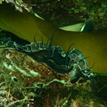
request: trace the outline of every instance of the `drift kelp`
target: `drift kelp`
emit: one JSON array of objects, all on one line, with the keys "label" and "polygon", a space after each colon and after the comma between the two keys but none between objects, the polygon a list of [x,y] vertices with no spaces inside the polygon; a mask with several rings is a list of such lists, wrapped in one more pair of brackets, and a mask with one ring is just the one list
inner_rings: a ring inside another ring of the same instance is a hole
[{"label": "drift kelp", "polygon": [[[70,49],[66,52],[59,46],[52,45],[52,42],[50,41],[46,43],[45,43],[42,41],[32,42],[30,43],[26,41],[22,40],[16,36],[9,32],[1,31],[0,34],[0,43],[1,47],[9,48],[14,49],[18,50],[17,51],[25,53],[30,56],[34,59],[38,61],[46,63],[47,65],[53,69],[58,73],[60,74],[64,74],[69,73],[71,80],[77,80],[81,77],[85,77],[86,79],[90,79],[94,77],[94,74],[90,72],[90,68],[85,57],[84,56],[79,50],[74,48],[72,49]],[[8,38],[7,36],[8,34]],[[15,38],[12,38],[13,37]]]},{"label": "drift kelp", "polygon": [[[86,56],[88,56],[88,61],[93,68],[95,72],[106,72],[107,70],[107,60],[105,60],[107,57],[107,44],[106,46],[107,40],[107,32],[92,32],[88,33],[80,32],[70,32],[59,29],[55,26],[54,26],[50,23],[37,17],[26,11],[21,12],[17,11],[16,10],[11,4],[7,4],[5,3],[1,5],[0,6],[0,27],[5,30],[13,33],[19,37],[30,42],[33,42],[35,36],[36,40],[40,41],[42,37],[46,42],[49,37],[50,39],[50,36],[53,36],[54,40],[53,39],[53,44],[63,47],[65,51],[71,45],[69,44],[73,44],[73,47],[80,49],[84,54]],[[104,63],[101,63],[102,62]]]}]

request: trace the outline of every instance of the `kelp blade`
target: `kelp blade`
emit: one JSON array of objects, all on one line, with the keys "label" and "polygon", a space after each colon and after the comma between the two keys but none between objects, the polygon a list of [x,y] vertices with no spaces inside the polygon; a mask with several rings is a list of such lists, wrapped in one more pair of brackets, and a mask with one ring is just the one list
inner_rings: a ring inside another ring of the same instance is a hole
[{"label": "kelp blade", "polygon": [[9,31],[22,38],[23,39],[30,41],[34,41],[34,37],[37,40],[42,40],[46,41],[50,38],[52,37],[53,39],[53,44],[56,44],[62,46],[65,50],[72,45],[71,47],[77,48],[82,51],[87,58],[90,64],[94,71],[99,72],[106,72],[107,70],[107,49],[107,44],[106,46],[107,40],[107,32],[101,32],[85,33],[73,32],[69,32],[61,30],[49,23],[38,18],[31,14],[26,11],[23,11],[23,13],[21,13],[15,10],[16,9],[9,4],[2,4],[0,7],[0,27],[5,30]]}]

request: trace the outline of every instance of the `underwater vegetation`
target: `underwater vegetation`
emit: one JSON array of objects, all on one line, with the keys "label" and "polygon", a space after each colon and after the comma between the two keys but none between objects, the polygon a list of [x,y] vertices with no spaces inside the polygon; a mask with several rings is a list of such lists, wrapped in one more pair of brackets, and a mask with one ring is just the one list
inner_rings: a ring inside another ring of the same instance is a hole
[{"label": "underwater vegetation", "polygon": [[[11,32],[21,38],[30,42],[32,42],[34,41],[34,37],[37,41],[40,41],[42,39],[46,42],[48,39],[52,37],[53,39],[53,44],[63,47],[65,51],[72,45],[72,47],[73,47],[80,50],[82,52],[83,52],[86,57],[87,57],[88,61],[93,68],[95,72],[106,72],[107,70],[107,63],[105,59],[107,58],[107,54],[106,49],[107,51],[107,44],[106,46],[107,40],[107,33],[102,31],[96,32],[78,32],[66,31],[62,30],[48,22],[37,17],[32,14],[32,11],[31,13],[25,10],[27,8],[22,7],[22,11],[15,10],[14,6],[13,6],[10,4],[2,3],[4,4],[0,5],[0,27],[5,30]],[[103,63],[103,64],[101,63],[102,61]],[[102,36],[103,34],[103,38]]]},{"label": "underwater vegetation", "polygon": [[[107,39],[106,32],[100,31],[102,32],[97,32],[91,29],[92,32],[81,32],[66,31],[62,30],[48,22],[44,19],[39,16],[35,16],[35,5],[36,0],[31,0],[33,1],[28,0],[26,3],[21,0],[2,0],[0,6],[0,67],[0,107],[106,107],[107,105],[107,61],[105,60],[107,57],[107,51],[106,53],[107,45],[106,46]],[[45,3],[48,2],[50,8],[50,0],[42,0],[39,2],[40,4],[44,1]],[[88,23],[84,23],[85,26],[82,31],[86,28]],[[77,0],[77,4],[80,3],[80,0]],[[31,3],[35,4],[30,7],[29,7]],[[66,1],[62,0],[62,5]],[[77,10],[78,6],[74,5]],[[95,65],[91,66],[94,61]],[[97,0],[93,2],[98,3]],[[76,19],[74,23],[78,21]],[[99,5],[103,3],[99,3]]]},{"label": "underwater vegetation", "polygon": [[107,105],[107,76],[97,74],[91,71],[91,69],[85,57],[79,50],[70,48],[66,53],[61,47],[52,44],[52,41],[47,41],[47,44],[42,41],[29,42],[22,39],[9,32],[2,30],[0,32],[0,83],[1,81],[0,86],[1,86],[0,90],[1,94],[0,99],[0,106],[3,107],[15,107],[13,106],[20,107],[27,107],[25,106],[32,107],[79,107],[77,106],[84,107],[90,107],[90,106],[94,107],[98,106],[99,107],[106,107]]},{"label": "underwater vegetation", "polygon": [[46,18],[44,19],[52,22],[52,23],[58,26],[62,26],[71,25],[77,23],[84,22],[90,20],[93,22],[94,28],[92,29],[97,30],[102,30],[107,29],[107,1],[105,0],[100,0],[102,1],[96,0],[65,0],[34,0],[24,0],[24,2],[28,4],[30,6],[32,6],[32,10],[37,13],[44,18]]},{"label": "underwater vegetation", "polygon": [[[23,53],[19,52],[14,49],[6,48],[0,48],[0,106],[3,107],[79,107],[77,106],[84,107],[91,107],[89,106],[96,107],[106,107],[107,105],[105,97],[106,97],[106,89],[107,91],[106,83],[105,79],[102,77],[103,82],[104,80],[104,85],[101,81],[99,77],[97,77],[99,81],[99,83],[96,81],[92,82],[92,80],[81,77],[75,82],[71,83],[71,78],[69,74],[68,73],[64,74],[58,73],[48,65],[45,63],[37,61],[33,59],[27,55]],[[98,90],[96,94],[96,89]],[[101,85],[98,84],[101,83]],[[95,86],[99,85],[98,86],[98,87]],[[105,95],[104,93],[105,90]],[[100,95],[102,96],[97,96]]]},{"label": "underwater vegetation", "polygon": [[[78,50],[74,48],[72,49],[70,49],[66,52],[64,52],[64,51],[61,47],[53,45],[52,43],[53,42],[49,40],[47,43],[43,43],[43,41],[37,41],[29,43],[29,42],[23,40],[23,41],[17,37],[16,36],[16,41],[15,39],[14,41],[15,36],[9,32],[3,31],[1,31],[0,34],[1,35],[0,42],[1,47],[13,49],[16,49],[17,51],[25,53],[30,56],[34,59],[40,62],[43,62],[50,66],[53,69],[58,73],[63,74],[69,73],[71,76],[71,81],[74,80],[78,80],[78,78],[82,77],[82,76],[88,79],[92,79],[94,76],[94,74],[89,71],[91,71],[86,59],[84,55]],[[13,36],[14,38],[12,38]]]}]

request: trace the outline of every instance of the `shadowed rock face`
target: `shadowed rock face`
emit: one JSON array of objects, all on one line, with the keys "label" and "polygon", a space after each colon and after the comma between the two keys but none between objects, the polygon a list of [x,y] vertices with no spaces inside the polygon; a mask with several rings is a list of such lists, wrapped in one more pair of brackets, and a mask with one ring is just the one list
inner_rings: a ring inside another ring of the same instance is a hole
[{"label": "shadowed rock face", "polygon": [[105,75],[98,75],[93,79],[92,84],[92,88],[95,95],[101,99],[105,100],[106,102],[107,100],[107,76]]},{"label": "shadowed rock face", "polygon": [[14,34],[10,32],[7,32],[3,30],[1,31],[0,32],[0,43],[4,42],[4,44],[7,42],[12,41],[10,42],[14,41],[18,44],[22,45],[22,46],[30,43],[30,42],[23,39],[22,39]]},{"label": "shadowed rock face", "polygon": [[[84,54],[87,58],[91,66],[93,67],[94,71],[101,72],[106,72],[107,70],[107,61],[104,59],[107,59],[107,44],[106,46],[107,40],[107,33],[105,32],[100,32],[86,33],[68,32],[60,30],[54,26],[49,23],[38,18],[26,12],[21,13],[17,11],[9,5],[3,4],[5,5],[0,6],[0,26],[1,28],[14,33],[15,35],[19,36],[19,37],[29,41],[34,41],[34,38],[38,39],[36,40],[41,40],[42,37],[44,40],[45,41],[51,37],[52,35],[53,39],[53,42],[54,44],[62,46],[65,50],[72,44],[74,45],[71,47],[77,48],[84,53]],[[5,7],[6,5],[6,9]]]}]

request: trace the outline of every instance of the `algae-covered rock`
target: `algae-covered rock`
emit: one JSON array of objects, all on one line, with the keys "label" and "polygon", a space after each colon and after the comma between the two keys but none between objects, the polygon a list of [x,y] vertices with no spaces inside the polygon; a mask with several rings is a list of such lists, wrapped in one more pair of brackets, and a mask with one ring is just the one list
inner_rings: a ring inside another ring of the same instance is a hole
[{"label": "algae-covered rock", "polygon": [[[102,99],[103,98],[99,99],[93,92],[92,83],[92,81],[81,78],[76,82],[72,84],[69,80],[69,76],[67,75],[59,75],[54,71],[47,65],[45,63],[41,63],[34,60],[30,57],[13,49],[8,49],[1,48],[3,49],[0,49],[0,95],[0,106],[5,107],[25,107],[29,105],[29,107],[105,107],[107,106],[107,102]],[[103,88],[100,84],[101,89]],[[103,90],[102,94],[105,91]],[[98,80],[103,82],[102,80]]]}]

